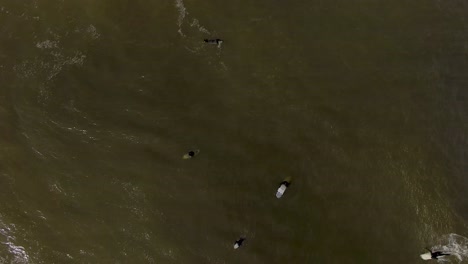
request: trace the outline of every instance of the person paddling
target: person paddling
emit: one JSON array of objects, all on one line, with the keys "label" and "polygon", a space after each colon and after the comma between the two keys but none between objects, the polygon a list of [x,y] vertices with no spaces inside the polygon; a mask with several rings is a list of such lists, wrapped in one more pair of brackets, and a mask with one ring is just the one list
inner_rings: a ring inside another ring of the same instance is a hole
[{"label": "person paddling", "polygon": [[425,249],[429,251],[429,253],[421,254],[421,258],[425,260],[435,259],[437,260],[446,256],[448,256],[451,254],[440,252],[442,251],[432,251],[431,249],[427,248]]},{"label": "person paddling", "polygon": [[451,255],[447,253],[443,253],[440,251],[434,251],[434,253],[431,249],[427,248],[426,248],[431,254],[431,258],[433,259],[437,259],[441,257],[447,256]]},{"label": "person paddling", "polygon": [[246,239],[242,237],[236,241],[235,242],[233,248],[236,249],[240,247],[245,240]]},{"label": "person paddling", "polygon": [[278,189],[277,188],[276,196],[277,198],[281,198],[282,197],[284,193],[291,183],[291,177],[289,177],[280,183],[280,185]]},{"label": "person paddling", "polygon": [[183,159],[190,159],[197,155],[200,151],[198,150],[192,150],[187,153],[183,155]]},{"label": "person paddling", "polygon": [[218,38],[215,39],[204,39],[204,42],[208,44],[211,44],[218,45],[219,48],[223,42],[223,40]]}]

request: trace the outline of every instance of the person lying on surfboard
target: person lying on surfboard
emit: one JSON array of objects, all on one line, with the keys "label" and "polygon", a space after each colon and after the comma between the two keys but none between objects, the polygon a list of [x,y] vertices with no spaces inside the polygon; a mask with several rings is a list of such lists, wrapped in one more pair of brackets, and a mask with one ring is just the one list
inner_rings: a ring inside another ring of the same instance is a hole
[{"label": "person lying on surfboard", "polygon": [[438,259],[445,256],[449,256],[451,254],[445,253],[440,252],[442,251],[434,251],[434,253],[431,249],[427,248],[426,249],[430,252],[431,256],[431,259]]},{"label": "person lying on surfboard", "polygon": [[235,242],[233,248],[236,249],[240,247],[245,240],[245,239],[246,238],[242,237],[236,241]]},{"label": "person lying on surfboard", "polygon": [[183,159],[190,159],[192,158],[200,152],[199,150],[192,150],[187,153],[183,155]]},{"label": "person lying on surfboard", "polygon": [[216,38],[218,39],[204,39],[204,43],[205,42],[209,44],[219,44],[223,42],[223,41],[224,40],[220,39]]},{"label": "person lying on surfboard", "polygon": [[218,39],[204,39],[204,43],[205,42],[208,44],[214,44],[218,46],[219,49],[220,47],[223,42],[223,40],[221,39],[216,38]]},{"label": "person lying on surfboard", "polygon": [[289,177],[280,183],[280,187],[277,189],[276,196],[277,198],[281,198],[286,190],[289,186],[291,183],[291,177]]}]

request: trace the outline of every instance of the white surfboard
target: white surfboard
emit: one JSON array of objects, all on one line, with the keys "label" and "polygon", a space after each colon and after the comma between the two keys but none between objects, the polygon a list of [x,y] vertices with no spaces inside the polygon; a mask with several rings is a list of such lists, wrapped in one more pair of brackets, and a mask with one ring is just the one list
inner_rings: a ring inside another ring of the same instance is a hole
[{"label": "white surfboard", "polygon": [[242,244],[245,239],[246,238],[241,238],[235,242],[233,246],[234,249],[238,249]]},{"label": "white surfboard", "polygon": [[284,193],[287,188],[288,187],[284,184],[282,184],[278,189],[276,195],[277,198],[281,198],[282,197]]},{"label": "white surfboard", "polygon": [[431,258],[431,253],[428,252],[428,253],[421,254],[420,257],[424,260],[430,260]]}]

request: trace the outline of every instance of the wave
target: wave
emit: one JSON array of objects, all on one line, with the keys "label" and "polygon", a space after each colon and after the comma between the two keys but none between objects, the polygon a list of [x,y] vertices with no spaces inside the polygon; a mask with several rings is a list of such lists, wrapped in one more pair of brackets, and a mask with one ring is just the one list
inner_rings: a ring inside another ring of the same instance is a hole
[{"label": "wave", "polygon": [[[450,233],[452,234],[445,235],[438,239],[437,245],[430,248],[434,251],[439,251],[446,252],[457,258],[459,263],[464,260],[468,260],[468,238],[462,236],[454,233]],[[446,258],[448,259],[440,260],[445,262],[450,261],[450,258]]]},{"label": "wave", "polygon": [[12,262],[10,263],[29,263],[29,256],[26,252],[23,246],[17,246],[11,242],[3,242],[1,243],[8,246],[8,251],[12,254],[14,258]]},{"label": "wave", "polygon": [[16,229],[15,225],[7,225],[3,223],[0,218],[0,244],[6,246],[7,251],[9,252],[11,256],[5,256],[2,258],[0,260],[8,260],[12,263],[20,263],[24,264],[29,263],[30,258],[23,246],[19,246],[14,243],[16,239],[12,234],[15,229]]}]

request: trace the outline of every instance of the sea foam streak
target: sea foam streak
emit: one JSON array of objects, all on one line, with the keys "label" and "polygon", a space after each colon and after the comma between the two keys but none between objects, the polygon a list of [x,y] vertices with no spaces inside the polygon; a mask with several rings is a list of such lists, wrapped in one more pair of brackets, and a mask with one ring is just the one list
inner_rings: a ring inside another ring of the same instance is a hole
[{"label": "sea foam streak", "polygon": [[[182,32],[182,26],[183,28],[185,18],[189,15],[189,13],[186,8],[184,4],[183,0],[175,0],[175,5],[177,9],[178,13],[177,26],[178,24],[178,33],[183,37],[187,36]],[[210,34],[210,31],[209,31],[199,23],[198,19],[194,18],[193,18],[191,24],[190,22],[190,27],[194,27],[194,28],[198,29],[198,31],[203,33],[206,34]]]},{"label": "sea foam streak", "polygon": [[184,5],[183,0],[176,0],[175,3],[177,9],[179,13],[178,19],[178,23],[177,24],[179,28],[178,31],[181,36],[185,36],[182,31],[182,25],[185,17],[188,13]]}]

